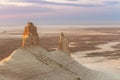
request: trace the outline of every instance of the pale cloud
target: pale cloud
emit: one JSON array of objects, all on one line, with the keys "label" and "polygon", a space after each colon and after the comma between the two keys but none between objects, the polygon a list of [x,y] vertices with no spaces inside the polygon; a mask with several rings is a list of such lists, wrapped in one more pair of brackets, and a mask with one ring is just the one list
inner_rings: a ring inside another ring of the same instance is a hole
[{"label": "pale cloud", "polygon": [[88,23],[105,23],[106,21],[110,23],[112,22],[117,23],[115,22],[120,22],[120,10],[119,12],[120,6],[120,0],[0,0],[0,23],[3,22],[9,22],[10,21],[14,23],[14,21],[19,22],[21,21],[22,22],[30,20],[35,21],[40,21],[41,23],[50,24],[67,24],[71,23],[75,24]]},{"label": "pale cloud", "polygon": [[16,6],[32,6],[36,4],[34,3],[22,2],[16,2],[8,0],[0,0],[0,6],[11,6],[9,5]]},{"label": "pale cloud", "polygon": [[101,1],[100,1],[96,0],[98,1],[94,0],[96,1],[86,0],[74,0],[76,1],[70,0],[58,0],[60,1],[56,0],[46,0],[44,1],[52,2],[61,3],[74,4],[97,4],[95,3],[100,4],[101,4]]},{"label": "pale cloud", "polygon": [[4,2],[8,2],[10,0],[0,0],[0,3]]},{"label": "pale cloud", "polygon": [[109,6],[116,5],[120,5],[120,0],[0,0],[0,5],[6,5],[7,7],[7,5],[22,6],[35,6],[36,5],[37,6],[39,4],[50,5],[54,5],[61,6],[59,5],[64,6],[76,6],[80,7],[78,6],[83,7],[93,7],[100,6],[104,6],[108,5],[106,6],[111,5]]},{"label": "pale cloud", "polygon": [[107,2],[112,2],[110,3],[114,2],[112,3],[116,2],[120,2],[120,0],[44,0],[50,2],[61,3],[74,4],[92,4],[96,5],[94,4],[99,5],[104,5],[106,1]]}]

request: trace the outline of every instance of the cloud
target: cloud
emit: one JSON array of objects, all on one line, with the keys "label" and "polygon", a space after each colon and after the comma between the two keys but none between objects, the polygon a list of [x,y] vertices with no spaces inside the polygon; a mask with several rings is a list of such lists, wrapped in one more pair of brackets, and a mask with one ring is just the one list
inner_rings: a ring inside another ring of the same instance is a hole
[{"label": "cloud", "polygon": [[2,0],[1,2],[0,0],[0,4],[5,5],[9,5],[24,6],[33,6],[37,4],[51,5],[55,5],[58,6],[56,5],[61,6],[70,6],[85,7],[93,7],[100,6],[104,6],[108,5],[106,6],[110,5],[110,6],[119,4],[120,2],[119,0]]},{"label": "cloud", "polygon": [[53,11],[53,9],[45,7],[39,6],[26,6],[22,7],[18,6],[17,7],[13,6],[6,6],[8,7],[2,6],[4,7],[0,8],[0,12],[1,10],[0,14],[4,13],[2,14],[7,13],[7,14],[14,13],[24,13],[37,12],[49,12]]},{"label": "cloud", "polygon": [[0,3],[0,7],[3,6],[32,6],[36,4],[33,3],[23,2],[19,2],[6,0],[1,0]]},{"label": "cloud", "polygon": [[54,10],[50,8],[43,7],[39,6],[26,6],[22,7],[18,6],[17,7],[13,6],[6,6],[8,7],[4,6],[1,8],[0,9],[1,13],[0,11],[0,19],[4,19],[15,18],[23,18],[30,17],[41,16],[45,16],[46,15],[47,16],[49,14],[54,13]]},{"label": "cloud", "polygon": [[[109,21],[107,22],[118,21],[119,23],[120,19],[120,15],[119,17],[120,12],[120,10],[119,12],[120,7],[116,7],[120,5],[120,1],[118,0],[0,0],[0,22],[4,20],[4,21],[9,21],[14,23],[14,21],[23,22],[28,20],[39,21],[42,23],[47,23],[51,24],[62,23],[67,24],[71,23],[78,24],[83,23],[87,23],[102,22],[100,23],[104,22]],[[113,7],[114,5],[115,7]]]},{"label": "cloud", "polygon": [[58,1],[59,0],[18,0],[16,1],[23,2],[34,3],[38,4],[42,4],[53,5],[66,6],[79,6],[84,7],[88,7],[92,6],[90,7],[95,6],[100,6],[97,4],[98,5],[94,4],[85,3],[83,0],[81,4],[80,0],[73,0],[75,1],[71,0],[64,0],[66,1],[62,0]]},{"label": "cloud", "polygon": [[116,5],[120,4],[120,1],[104,1],[103,3],[107,5]]}]

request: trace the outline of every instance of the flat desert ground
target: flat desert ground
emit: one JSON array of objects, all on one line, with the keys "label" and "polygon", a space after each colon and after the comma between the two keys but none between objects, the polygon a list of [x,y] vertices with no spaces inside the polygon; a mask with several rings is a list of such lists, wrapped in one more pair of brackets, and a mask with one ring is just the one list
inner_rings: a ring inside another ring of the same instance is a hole
[{"label": "flat desert ground", "polygon": [[[100,67],[102,69],[104,70],[108,69],[108,68],[112,70],[113,69],[118,70],[118,75],[120,71],[120,28],[116,27],[104,28],[106,27],[98,28],[81,28],[77,27],[61,28],[44,28],[38,27],[38,31],[40,39],[40,43],[41,47],[42,47],[49,51],[53,51],[56,50],[58,43],[60,32],[64,32],[65,36],[69,39],[70,43],[70,47],[71,53],[73,58],[83,65],[92,69],[97,69],[98,71]],[[10,28],[12,29],[4,28],[0,28],[0,60],[1,60],[8,56],[16,49],[20,47],[21,47],[22,41],[22,35],[24,28]]]}]

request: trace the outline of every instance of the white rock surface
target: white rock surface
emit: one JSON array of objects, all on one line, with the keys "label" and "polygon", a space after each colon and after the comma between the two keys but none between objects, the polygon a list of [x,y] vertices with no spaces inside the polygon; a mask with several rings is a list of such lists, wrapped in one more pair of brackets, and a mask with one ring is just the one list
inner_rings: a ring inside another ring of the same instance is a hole
[{"label": "white rock surface", "polygon": [[46,50],[42,49],[39,47],[34,47],[29,48],[24,48],[18,49],[12,53],[12,55],[8,57],[9,61],[7,63],[6,60],[4,60],[1,62],[0,69],[0,80],[73,80],[77,77],[75,75],[70,72],[65,70],[65,69],[62,68],[57,64],[46,56],[44,54],[48,53],[47,52]]},{"label": "white rock surface", "polygon": [[112,76],[111,74],[106,73],[98,71],[91,70],[87,68],[80,64],[72,58],[66,54],[60,51],[48,52],[44,49],[38,46],[30,47],[20,48],[16,50],[7,58],[2,61],[1,60],[0,71],[0,80],[80,80],[76,78],[80,78],[82,80],[120,80],[120,78]]}]

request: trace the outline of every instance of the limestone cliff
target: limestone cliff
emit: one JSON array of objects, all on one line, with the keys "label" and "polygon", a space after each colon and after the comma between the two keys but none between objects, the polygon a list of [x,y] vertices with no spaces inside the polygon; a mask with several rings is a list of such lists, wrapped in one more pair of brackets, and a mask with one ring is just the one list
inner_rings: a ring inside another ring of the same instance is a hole
[{"label": "limestone cliff", "polygon": [[23,36],[23,40],[22,44],[23,48],[25,46],[30,46],[33,45],[31,46],[38,45],[39,45],[39,36],[38,35],[36,26],[33,26],[35,25],[31,22],[28,22],[27,25],[24,30]]}]

